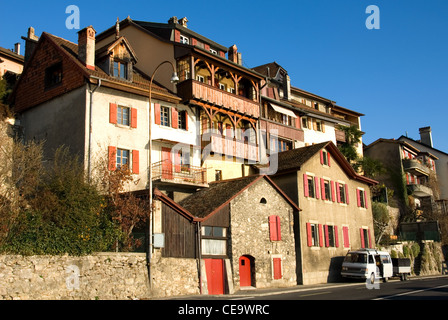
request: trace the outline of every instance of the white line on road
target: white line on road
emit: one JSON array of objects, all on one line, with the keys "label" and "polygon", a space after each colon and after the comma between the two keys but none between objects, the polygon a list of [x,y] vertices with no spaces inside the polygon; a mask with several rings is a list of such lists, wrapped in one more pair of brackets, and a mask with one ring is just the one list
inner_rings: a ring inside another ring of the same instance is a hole
[{"label": "white line on road", "polygon": [[444,285],[442,286],[435,287],[424,289],[411,291],[399,294],[388,296],[381,298],[373,299],[376,300],[384,300],[389,299],[395,297],[407,295],[414,294],[426,291],[428,291],[445,287],[448,287],[448,285]]}]

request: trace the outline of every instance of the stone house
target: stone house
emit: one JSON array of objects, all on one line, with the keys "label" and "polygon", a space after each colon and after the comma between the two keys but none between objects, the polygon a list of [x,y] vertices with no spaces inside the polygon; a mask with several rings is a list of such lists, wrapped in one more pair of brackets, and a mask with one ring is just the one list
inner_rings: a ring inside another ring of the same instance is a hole
[{"label": "stone house", "polygon": [[331,282],[339,278],[342,259],[349,250],[375,247],[370,187],[378,182],[357,174],[337,148],[332,141],[322,143],[284,152],[278,154],[278,172],[270,178],[302,209],[294,224],[296,236],[297,277],[298,283],[307,284]]},{"label": "stone house", "polygon": [[159,221],[159,232],[165,234],[165,244],[159,254],[164,258],[194,259],[200,261],[198,269],[201,292],[211,294],[232,293],[237,290],[247,288],[285,287],[296,285],[296,262],[293,223],[300,210],[269,177],[260,175],[209,183],[210,187],[202,190],[177,203],[159,191],[155,191]]}]

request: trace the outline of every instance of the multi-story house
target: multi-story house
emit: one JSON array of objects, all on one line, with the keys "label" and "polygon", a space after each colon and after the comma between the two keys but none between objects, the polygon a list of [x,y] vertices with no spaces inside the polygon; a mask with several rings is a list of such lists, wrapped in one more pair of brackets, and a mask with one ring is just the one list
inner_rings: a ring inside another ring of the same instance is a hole
[{"label": "multi-story house", "polygon": [[385,139],[379,139],[364,148],[365,155],[371,158],[376,159],[382,162],[386,170],[386,172],[378,176],[377,180],[385,184],[386,187],[394,191],[393,199],[389,199],[389,203],[393,206],[399,208],[402,216],[406,214],[407,208],[414,210],[431,210],[433,200],[439,197],[434,192],[434,179],[436,176],[436,168],[435,163],[438,159],[434,154],[422,151],[405,140]]},{"label": "multi-story house", "polygon": [[8,72],[16,75],[20,75],[22,73],[24,64],[24,57],[20,53],[20,42],[14,45],[14,50],[10,50],[0,47],[0,80]]},{"label": "multi-story house", "polygon": [[430,167],[435,167],[435,171],[437,176],[437,180],[439,192],[439,200],[441,204],[445,206],[448,202],[448,155],[446,152],[436,149],[433,144],[432,135],[432,131],[431,127],[425,127],[419,129],[420,136],[420,140],[415,140],[410,138],[406,136],[401,136],[398,140],[407,142],[409,144],[417,148],[422,152],[426,152],[429,154],[434,155],[438,159],[429,156],[422,162]]},{"label": "multi-story house", "polygon": [[279,153],[278,158],[279,165],[277,174],[271,177],[275,182],[301,210],[294,223],[296,239],[296,252],[298,276],[298,282],[304,284],[323,283],[339,279],[342,260],[348,251],[360,248],[375,248],[375,240],[372,211],[370,186],[376,186],[377,182],[356,173],[334,143],[329,141]]},{"label": "multi-story house", "polygon": [[[148,134],[148,104],[149,77],[134,67],[139,58],[125,37],[118,36],[98,48],[93,27],[87,27],[79,32],[78,44],[44,32],[36,44],[14,92],[14,107],[24,129],[24,140],[45,140],[45,158],[51,158],[55,149],[63,145],[67,147],[85,163],[86,172],[91,176],[94,169],[100,162],[107,161],[110,171],[128,165],[134,176],[136,182],[130,185],[130,191],[148,189]],[[180,104],[180,98],[164,87],[153,83],[152,87],[153,103],[163,105],[185,111],[187,107]],[[173,126],[170,136],[175,136],[177,131],[184,130]]]},{"label": "multi-story house", "polygon": [[[241,57],[235,45],[227,48],[189,29],[186,18],[180,19],[173,17],[166,23],[159,23],[136,21],[128,18],[97,36],[97,41],[100,46],[114,38],[117,30],[129,40],[138,56],[145,57],[138,61],[137,67],[149,75],[154,73],[156,82],[169,86],[169,64],[163,67],[159,64],[169,61],[175,67],[180,80],[175,91],[194,118],[189,125],[196,127],[197,139],[191,144],[195,153],[201,153],[201,161],[199,166],[206,169],[207,181],[211,181],[245,176],[251,171],[247,164],[256,163],[259,159],[258,147],[259,143],[258,122],[260,111],[260,89],[263,76],[252,70],[242,66]],[[153,118],[157,118],[158,106],[152,105]],[[157,144],[155,152],[163,155],[162,144]],[[169,110],[165,109],[165,120],[172,121]],[[164,160],[159,156],[160,162]],[[160,71],[156,70],[160,66]]]},{"label": "multi-story house", "polygon": [[[321,142],[332,141],[335,145],[346,140],[343,131],[339,130],[339,126],[355,126],[361,131],[361,123],[360,118],[364,114],[338,106],[334,101],[317,95],[291,85],[291,80],[287,71],[276,62],[273,62],[253,68],[266,77],[267,85],[262,88],[261,129],[271,138],[266,138],[267,149],[280,152]],[[357,148],[358,154],[362,157],[362,139]],[[272,130],[276,130],[277,134],[270,135]]]}]

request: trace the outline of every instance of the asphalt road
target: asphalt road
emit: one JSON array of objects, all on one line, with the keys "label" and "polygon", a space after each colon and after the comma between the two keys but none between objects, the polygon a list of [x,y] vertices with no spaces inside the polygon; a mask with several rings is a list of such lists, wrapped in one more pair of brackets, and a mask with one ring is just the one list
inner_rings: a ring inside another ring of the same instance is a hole
[{"label": "asphalt road", "polygon": [[448,276],[441,276],[439,277],[430,277],[412,278],[407,281],[391,280],[386,283],[380,282],[376,288],[369,286],[362,282],[358,282],[335,284],[318,287],[301,288],[271,292],[267,291],[263,293],[250,295],[252,294],[248,293],[233,296],[227,299],[250,300],[341,300],[448,300]]}]

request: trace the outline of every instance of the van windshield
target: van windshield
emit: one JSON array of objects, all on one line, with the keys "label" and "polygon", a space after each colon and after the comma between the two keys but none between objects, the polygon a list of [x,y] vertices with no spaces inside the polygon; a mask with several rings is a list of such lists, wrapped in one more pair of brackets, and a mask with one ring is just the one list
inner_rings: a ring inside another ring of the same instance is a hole
[{"label": "van windshield", "polygon": [[367,255],[362,253],[348,253],[345,258],[344,261],[344,262],[357,263],[366,263],[367,261]]}]

